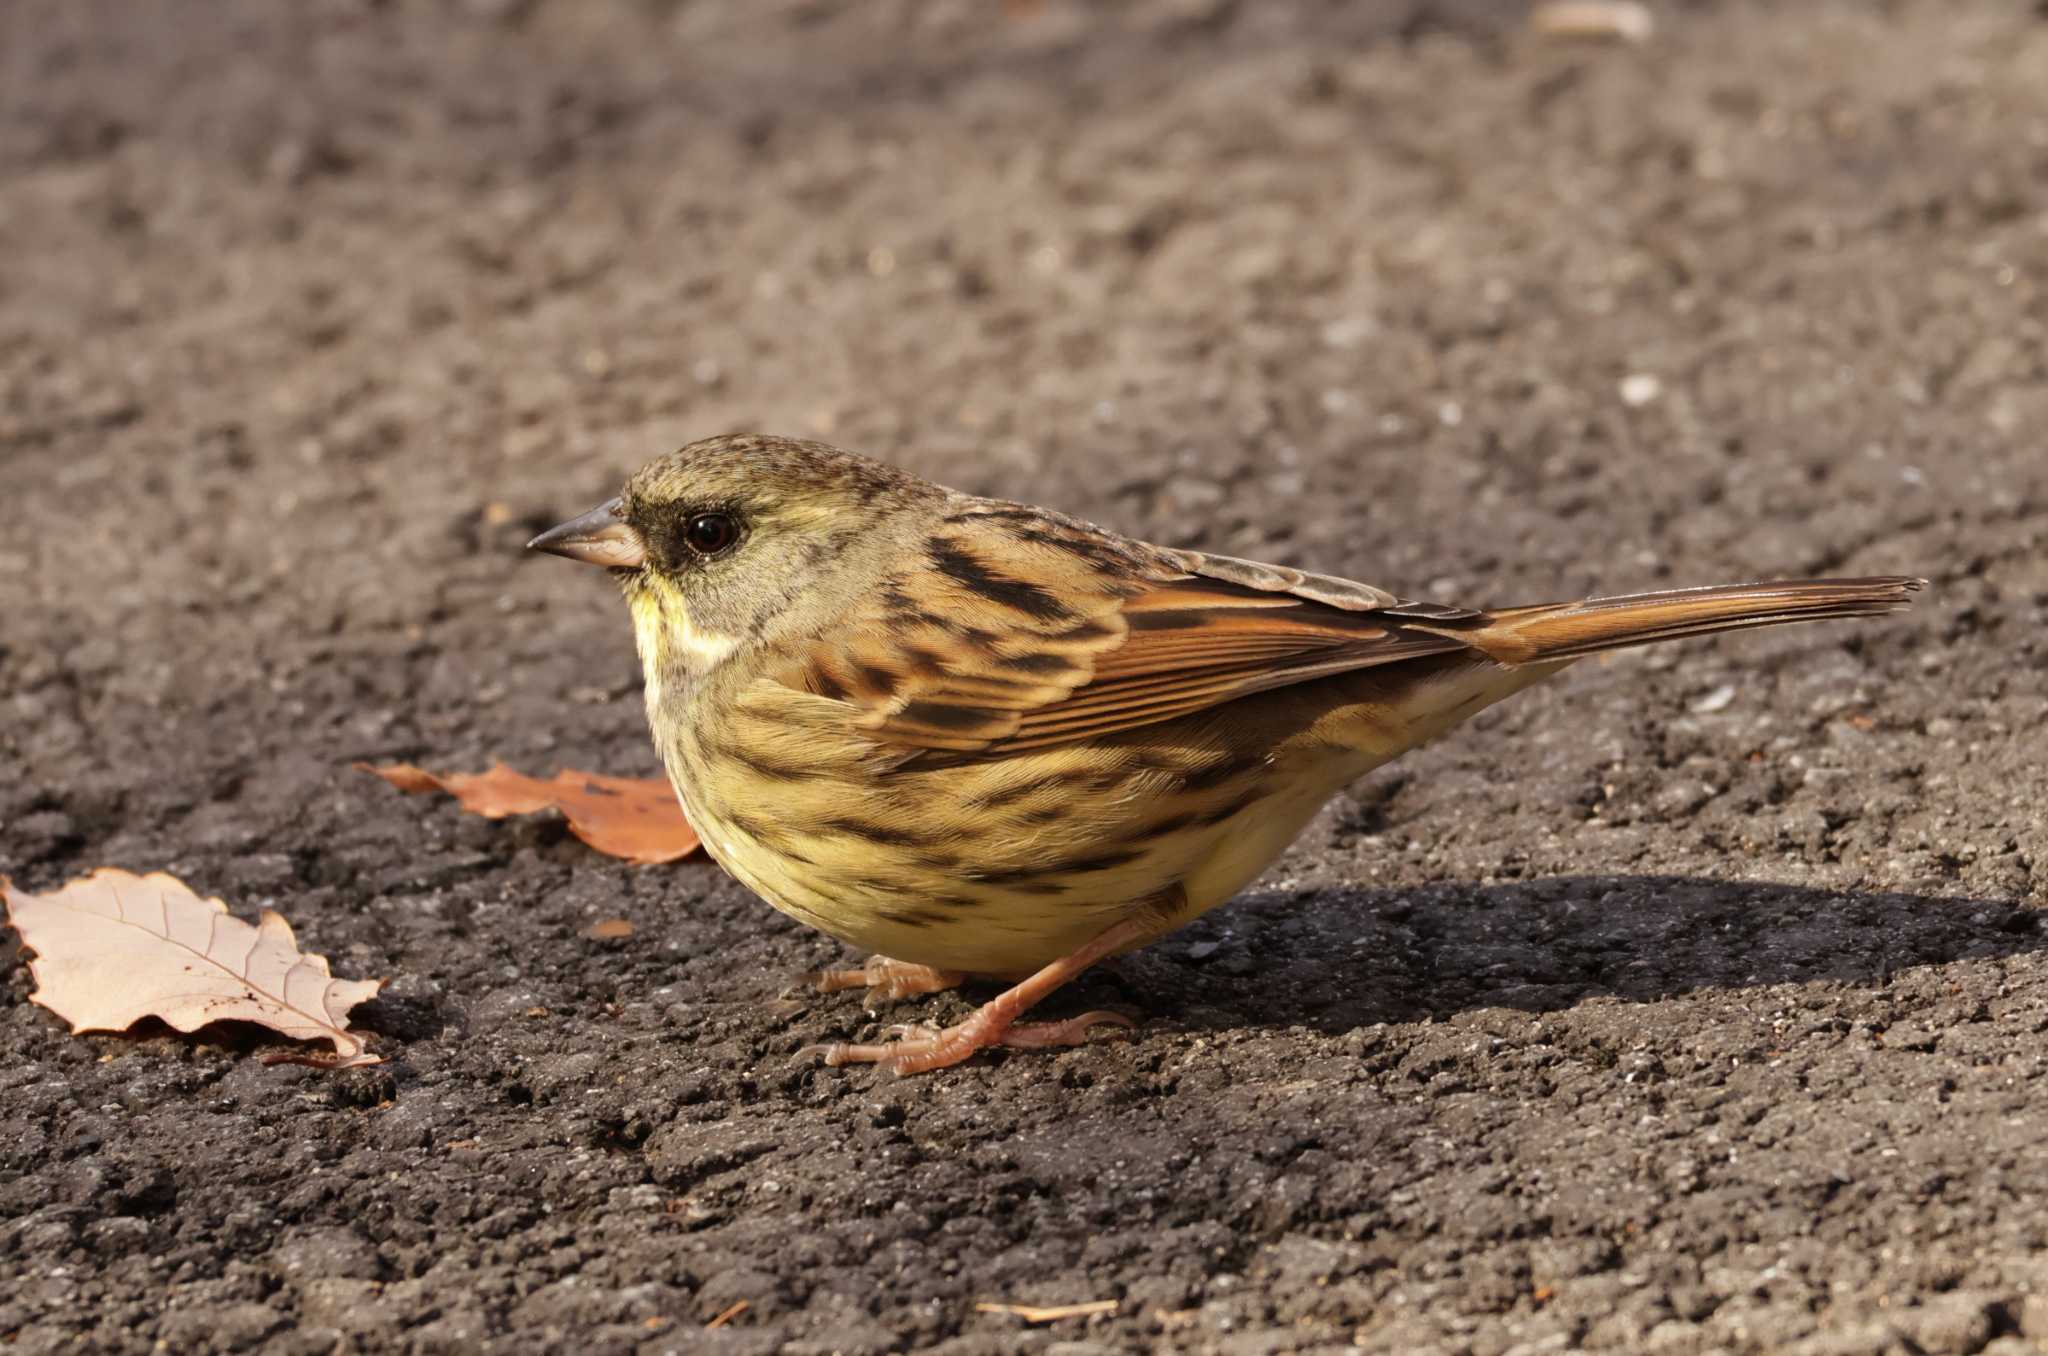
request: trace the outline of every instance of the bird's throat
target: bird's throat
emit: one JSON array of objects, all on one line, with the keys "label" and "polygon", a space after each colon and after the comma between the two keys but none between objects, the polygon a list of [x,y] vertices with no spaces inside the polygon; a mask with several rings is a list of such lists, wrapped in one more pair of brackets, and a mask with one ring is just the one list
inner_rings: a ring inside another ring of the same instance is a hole
[{"label": "bird's throat", "polygon": [[680,602],[650,590],[628,600],[634,627],[636,648],[640,657],[650,705],[658,703],[666,693],[708,673],[736,649],[736,638],[696,628]]}]

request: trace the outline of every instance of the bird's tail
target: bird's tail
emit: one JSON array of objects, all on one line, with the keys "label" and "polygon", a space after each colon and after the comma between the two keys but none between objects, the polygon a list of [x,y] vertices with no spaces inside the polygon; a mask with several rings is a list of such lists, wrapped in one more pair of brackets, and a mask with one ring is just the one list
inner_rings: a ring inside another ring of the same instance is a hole
[{"label": "bird's tail", "polygon": [[1513,665],[1573,659],[1604,651],[1672,639],[1799,621],[1875,616],[1900,611],[1927,581],[1906,576],[1750,583],[1645,593],[1491,611],[1441,628],[1501,663]]}]

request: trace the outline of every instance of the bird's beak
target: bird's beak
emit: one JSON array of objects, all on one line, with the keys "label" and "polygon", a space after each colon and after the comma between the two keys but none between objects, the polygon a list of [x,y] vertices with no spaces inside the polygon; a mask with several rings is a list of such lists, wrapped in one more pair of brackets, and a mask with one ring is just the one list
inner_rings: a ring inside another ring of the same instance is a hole
[{"label": "bird's beak", "polygon": [[586,563],[619,569],[638,569],[645,563],[645,547],[639,536],[623,518],[624,507],[622,498],[615,498],[594,509],[538,535],[527,544],[528,549],[551,553]]}]

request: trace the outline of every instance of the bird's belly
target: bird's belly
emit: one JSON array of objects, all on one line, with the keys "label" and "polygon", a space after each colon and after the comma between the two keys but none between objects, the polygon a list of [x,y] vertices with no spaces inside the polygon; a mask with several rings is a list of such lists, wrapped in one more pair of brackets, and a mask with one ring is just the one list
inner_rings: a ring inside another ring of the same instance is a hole
[{"label": "bird's belly", "polygon": [[[974,975],[1019,978],[1085,944],[1139,903],[1167,892],[1188,870],[1187,852],[1116,847],[1123,837],[1105,838],[1093,857],[1044,858],[1033,864],[977,860],[963,843],[958,860],[948,865],[945,853],[884,843],[865,843],[852,852],[839,840],[805,841],[794,853],[775,835],[757,835],[701,812],[697,816],[707,847],[726,870],[777,909],[861,951]],[[1076,861],[1084,870],[1064,877],[1058,868]]]},{"label": "bird's belly", "polygon": [[1239,817],[1215,841],[1209,856],[1189,872],[1183,883],[1185,906],[1173,917],[1172,926],[1177,928],[1231,899],[1282,854],[1337,789],[1365,771],[1363,767],[1350,775],[1303,778],[1281,786]]},{"label": "bird's belly", "polygon": [[1205,780],[1201,770],[1217,766],[1214,750],[1192,749],[1181,759],[1149,751],[1146,764],[1118,771],[1102,749],[1063,747],[1001,764],[968,765],[885,780],[822,775],[804,784],[751,785],[741,797],[685,793],[688,808],[710,852],[731,874],[780,910],[861,950],[945,969],[1003,978],[1020,977],[1083,946],[1111,925],[1165,899],[1176,903],[1157,931],[1164,933],[1230,898],[1287,846],[1334,789],[1356,773],[1327,758],[1283,771],[1254,758],[1232,776]]}]

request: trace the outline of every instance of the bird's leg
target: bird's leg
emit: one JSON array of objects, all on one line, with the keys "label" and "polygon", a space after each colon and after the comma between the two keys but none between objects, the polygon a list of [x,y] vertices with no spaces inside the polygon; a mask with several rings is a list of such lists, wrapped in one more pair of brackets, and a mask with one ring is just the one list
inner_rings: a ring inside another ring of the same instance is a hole
[{"label": "bird's leg", "polygon": [[820,1053],[828,1067],[861,1062],[886,1064],[897,1075],[923,1072],[960,1063],[978,1050],[999,1045],[1023,1048],[1040,1048],[1081,1044],[1093,1027],[1108,1024],[1129,1027],[1134,1023],[1119,1014],[1099,1010],[1059,1022],[1019,1024],[1017,1019],[1032,1006],[1106,956],[1157,933],[1160,920],[1141,915],[1116,924],[1074,952],[1051,963],[987,1003],[963,1021],[943,1029],[919,1026],[891,1028],[901,1039],[881,1044],[834,1044],[808,1047],[799,1054]]},{"label": "bird's leg", "polygon": [[965,974],[874,955],[862,967],[815,970],[799,974],[796,981],[825,994],[851,988],[867,988],[863,1006],[871,1012],[883,1005],[909,997],[939,992],[959,986],[966,978]]}]

